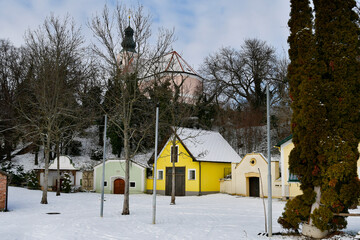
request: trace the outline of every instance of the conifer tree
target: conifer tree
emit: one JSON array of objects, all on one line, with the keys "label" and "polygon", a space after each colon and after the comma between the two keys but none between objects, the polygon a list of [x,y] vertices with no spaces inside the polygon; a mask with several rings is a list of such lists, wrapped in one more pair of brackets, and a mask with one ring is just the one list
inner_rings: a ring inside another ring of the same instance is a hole
[{"label": "conifer tree", "polygon": [[300,223],[309,221],[318,228],[322,230],[334,230],[346,227],[346,219],[333,214],[348,212],[348,209],[358,201],[360,187],[356,172],[356,165],[359,155],[357,149],[359,141],[359,98],[356,94],[359,90],[360,66],[357,60],[359,55],[358,32],[358,17],[353,10],[356,1],[333,1],[315,0],[315,26],[313,27],[311,11],[308,1],[292,0],[291,5],[291,11],[289,25],[291,33],[288,40],[290,47],[289,54],[291,62],[288,73],[293,110],[292,127],[294,148],[289,156],[290,172],[297,175],[301,183],[303,194],[288,202],[282,216],[278,221],[286,228],[298,229]]},{"label": "conifer tree", "polygon": [[[304,106],[304,100],[303,96],[308,93],[308,89],[304,89],[310,85],[305,83],[312,81],[309,76],[315,72],[313,68],[314,64],[313,58],[314,54],[314,37],[312,31],[313,27],[312,20],[312,10],[308,1],[291,0],[291,8],[290,19],[288,24],[290,29],[290,35],[288,39],[289,47],[289,53],[290,63],[288,69],[288,75],[290,86],[290,98],[293,100],[291,106],[293,110],[292,122],[293,142],[295,146],[289,157],[289,162],[290,172],[297,175],[300,179],[301,183],[301,188],[305,194],[287,202],[283,215],[279,218],[279,222],[286,228],[297,229],[302,221],[305,221],[309,218],[311,205],[314,201],[314,193],[312,190],[312,181],[307,174],[311,169],[311,161],[306,161],[309,159],[314,159],[315,155],[307,146],[307,142],[313,133],[309,133],[306,124],[306,122],[302,121],[309,110],[310,106]],[[308,103],[312,104],[314,102],[313,95],[309,94],[309,99]],[[316,108],[316,106],[311,106],[311,109]]]},{"label": "conifer tree", "polygon": [[319,75],[321,73],[321,84],[320,99],[326,109],[325,116],[325,122],[322,126],[323,130],[319,140],[318,158],[321,180],[321,205],[311,216],[315,226],[321,229],[341,229],[346,227],[346,221],[344,217],[334,216],[334,213],[347,213],[349,208],[353,205],[357,205],[360,193],[360,183],[357,174],[357,162],[359,155],[357,148],[359,143],[360,101],[359,91],[360,87],[360,67],[358,59],[360,55],[359,46],[359,16],[353,11],[357,3],[353,0],[338,0],[332,1],[314,0],[315,14],[315,32],[318,54],[317,58]]}]

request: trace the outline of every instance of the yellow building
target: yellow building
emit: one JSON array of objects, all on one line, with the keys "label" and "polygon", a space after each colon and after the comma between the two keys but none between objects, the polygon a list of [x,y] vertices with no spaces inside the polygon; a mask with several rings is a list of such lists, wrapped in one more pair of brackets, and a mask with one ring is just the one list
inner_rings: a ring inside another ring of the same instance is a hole
[{"label": "yellow building", "polygon": [[[281,141],[276,145],[280,150],[281,157],[280,160],[281,169],[282,193],[282,198],[284,199],[288,198],[292,198],[298,195],[302,194],[302,192],[300,188],[300,183],[297,178],[297,177],[292,174],[289,173],[289,156],[291,151],[294,147],[294,144],[292,142],[292,135],[291,135]],[[357,168],[358,176],[360,176],[360,158],[357,163]],[[358,148],[360,152],[360,143],[358,147]]]},{"label": "yellow building", "polygon": [[[231,162],[240,162],[240,157],[228,143],[218,132],[184,128],[177,128],[175,134],[168,139],[157,158],[157,180],[156,189],[159,194],[171,195],[172,179],[172,170],[173,162],[175,162],[175,191],[177,196],[199,195],[220,192],[220,179],[231,173]],[[147,192],[151,193],[153,189],[153,177],[147,178]],[[176,142],[176,146],[172,146],[173,138]]]}]

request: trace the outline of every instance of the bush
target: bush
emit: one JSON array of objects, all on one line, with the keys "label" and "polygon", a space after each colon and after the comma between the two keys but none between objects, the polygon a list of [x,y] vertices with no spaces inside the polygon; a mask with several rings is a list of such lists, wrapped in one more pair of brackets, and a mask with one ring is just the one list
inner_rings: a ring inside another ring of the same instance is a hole
[{"label": "bush", "polygon": [[71,190],[71,177],[69,173],[65,173],[64,176],[61,187],[62,188],[62,192],[69,193]]},{"label": "bush", "polygon": [[24,171],[23,167],[22,166],[18,166],[17,168],[16,166],[16,172],[11,172],[10,170],[11,176],[11,185],[22,187],[25,185],[26,185],[27,179],[27,175]]},{"label": "bush", "polygon": [[27,177],[27,185],[29,189],[39,189],[39,183],[36,172],[33,169],[32,171],[28,172]]},{"label": "bush", "polygon": [[286,203],[284,211],[281,217],[279,217],[278,222],[278,223],[282,225],[283,228],[296,231],[299,229],[299,225],[304,222],[308,221],[308,220],[310,216],[310,212],[312,203],[315,202],[315,198],[316,196],[315,192],[311,189],[305,189],[303,195],[296,196],[294,199],[290,200]]}]

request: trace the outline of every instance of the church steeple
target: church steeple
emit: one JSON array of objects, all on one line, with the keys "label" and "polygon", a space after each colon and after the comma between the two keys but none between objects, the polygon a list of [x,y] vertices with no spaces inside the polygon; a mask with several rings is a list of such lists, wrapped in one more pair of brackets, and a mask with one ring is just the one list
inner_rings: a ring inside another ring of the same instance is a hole
[{"label": "church steeple", "polygon": [[129,25],[125,30],[125,37],[122,42],[121,45],[123,48],[122,52],[123,51],[134,52],[134,53],[136,52],[135,50],[136,44],[134,40],[133,39],[134,30],[130,27],[130,16],[129,19]]}]

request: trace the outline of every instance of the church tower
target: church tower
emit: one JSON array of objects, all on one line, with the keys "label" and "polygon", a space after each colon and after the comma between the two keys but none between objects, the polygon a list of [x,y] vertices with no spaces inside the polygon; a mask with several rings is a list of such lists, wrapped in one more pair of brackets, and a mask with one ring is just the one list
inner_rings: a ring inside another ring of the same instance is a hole
[{"label": "church tower", "polygon": [[122,48],[118,56],[118,63],[120,68],[125,70],[130,71],[130,67],[133,62],[136,55],[136,44],[133,38],[134,32],[134,31],[130,26],[130,16],[129,18],[129,25],[125,30],[125,36],[121,44]]}]

